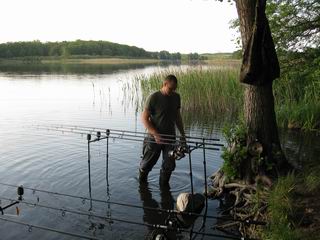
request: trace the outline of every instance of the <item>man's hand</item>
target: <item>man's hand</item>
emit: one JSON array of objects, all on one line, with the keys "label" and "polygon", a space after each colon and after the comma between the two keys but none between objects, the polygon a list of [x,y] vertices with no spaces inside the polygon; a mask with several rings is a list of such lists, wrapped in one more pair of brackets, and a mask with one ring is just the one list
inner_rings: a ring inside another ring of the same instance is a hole
[{"label": "man's hand", "polygon": [[157,144],[162,144],[163,142],[161,137],[158,133],[154,133],[156,134],[153,134],[155,141]]},{"label": "man's hand", "polygon": [[181,144],[186,144],[186,138],[183,134],[181,137],[180,135],[180,140]]},{"label": "man's hand", "polygon": [[178,109],[177,114],[177,116],[176,125],[181,135],[180,137],[180,141],[182,144],[186,144],[186,140],[184,128],[182,119],[180,111],[180,109]]}]

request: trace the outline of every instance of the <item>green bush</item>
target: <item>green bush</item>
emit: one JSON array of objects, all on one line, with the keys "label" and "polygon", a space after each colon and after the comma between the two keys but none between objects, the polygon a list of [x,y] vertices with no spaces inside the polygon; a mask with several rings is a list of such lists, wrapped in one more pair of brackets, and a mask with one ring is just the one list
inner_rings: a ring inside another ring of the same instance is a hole
[{"label": "green bush", "polygon": [[227,143],[227,147],[223,147],[223,152],[221,156],[224,160],[222,168],[223,171],[229,179],[233,179],[240,178],[241,170],[242,163],[248,158],[248,150],[246,146],[246,129],[242,123],[237,125],[229,126],[224,127],[223,132],[225,138]]}]

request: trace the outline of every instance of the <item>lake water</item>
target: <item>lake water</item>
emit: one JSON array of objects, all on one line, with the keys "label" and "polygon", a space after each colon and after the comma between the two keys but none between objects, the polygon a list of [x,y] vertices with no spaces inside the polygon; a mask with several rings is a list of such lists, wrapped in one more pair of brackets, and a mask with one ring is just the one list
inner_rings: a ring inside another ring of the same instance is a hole
[{"label": "lake water", "polygon": [[[135,104],[136,95],[128,96],[128,92],[123,91],[125,85],[133,80],[136,75],[146,75],[168,68],[181,68],[181,66],[144,66],[140,65],[122,66],[68,65],[69,66],[54,65],[43,67],[26,66],[18,67],[7,66],[0,68],[0,182],[85,197],[89,197],[88,178],[87,143],[85,135],[39,129],[35,125],[54,124],[72,125],[145,132],[140,120],[140,113]],[[110,139],[109,150],[109,189],[107,189],[105,164],[106,156],[106,141],[95,142],[91,146],[91,168],[92,198],[144,206],[172,208],[179,193],[190,191],[189,167],[187,157],[179,161],[170,181],[171,190],[160,191],[158,182],[161,158],[149,176],[149,186],[140,187],[137,179],[138,169],[143,142],[136,142],[120,139]],[[89,236],[94,236],[101,239],[144,239],[152,230],[147,227],[119,222],[110,223],[96,218],[37,207],[19,204],[20,216],[15,215],[15,207],[6,210],[4,217],[14,220]],[[48,205],[61,209],[66,208],[94,215],[101,215],[141,223],[164,224],[165,216],[156,212],[110,204],[93,202],[90,212],[90,201],[33,191],[25,190],[24,201]],[[296,160],[296,165],[303,165],[304,159],[309,158],[316,159],[319,154],[319,145],[313,145],[320,138],[315,134],[282,131],[283,148],[291,158]],[[79,239],[59,234],[6,222],[0,221],[0,240],[23,239]],[[188,135],[220,138],[223,144],[222,130],[218,127],[223,124],[213,123],[199,126],[192,124],[185,126]],[[203,193],[204,188],[202,150],[196,150],[192,153],[194,184],[195,192]],[[207,171],[209,175],[220,167],[222,163],[219,151],[207,151]],[[0,197],[13,198],[17,197],[15,188],[0,185]],[[209,199],[208,210],[209,215],[217,215],[219,203]],[[222,234],[211,229],[216,220],[207,220],[205,231],[209,233]],[[177,239],[186,239],[187,234],[180,234]],[[196,221],[195,231],[201,223],[201,218]],[[0,205],[3,206],[10,202],[2,200]]]}]

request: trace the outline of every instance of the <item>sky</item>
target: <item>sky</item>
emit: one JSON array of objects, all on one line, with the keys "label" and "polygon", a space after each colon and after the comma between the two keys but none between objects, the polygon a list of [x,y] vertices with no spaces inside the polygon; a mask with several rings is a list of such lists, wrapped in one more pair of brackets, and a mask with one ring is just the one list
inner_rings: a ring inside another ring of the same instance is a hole
[{"label": "sky", "polygon": [[222,3],[216,0],[0,0],[0,21],[1,25],[0,38],[0,43],[9,42],[39,40],[43,42],[52,41],[95,40],[103,40],[140,47],[150,51],[158,51],[165,50],[172,52],[188,53],[193,52],[202,53],[231,52],[237,49],[234,41],[237,32],[229,27],[230,20],[237,18],[236,6],[226,2],[226,0]]}]

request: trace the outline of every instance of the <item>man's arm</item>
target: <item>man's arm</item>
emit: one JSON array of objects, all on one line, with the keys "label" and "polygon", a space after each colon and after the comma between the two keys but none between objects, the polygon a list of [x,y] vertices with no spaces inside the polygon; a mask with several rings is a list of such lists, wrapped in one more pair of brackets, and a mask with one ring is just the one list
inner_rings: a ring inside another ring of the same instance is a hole
[{"label": "man's arm", "polygon": [[177,113],[176,125],[181,135],[182,139],[180,140],[185,141],[186,141],[185,136],[184,126],[183,123],[180,111],[180,108],[179,110],[178,108]]},{"label": "man's arm", "polygon": [[162,143],[161,138],[157,131],[153,125],[150,120],[150,113],[148,109],[144,109],[141,116],[142,122],[145,127],[151,135],[153,135],[157,144],[158,144]]}]

